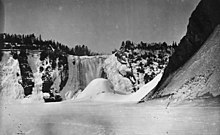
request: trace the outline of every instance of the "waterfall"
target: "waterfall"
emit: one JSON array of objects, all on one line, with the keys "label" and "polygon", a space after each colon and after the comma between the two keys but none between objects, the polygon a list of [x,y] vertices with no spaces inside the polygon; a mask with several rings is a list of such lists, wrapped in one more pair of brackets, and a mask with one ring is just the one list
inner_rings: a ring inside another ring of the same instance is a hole
[{"label": "waterfall", "polygon": [[69,98],[73,98],[71,97],[79,90],[83,90],[93,79],[100,78],[105,78],[105,75],[103,67],[104,60],[108,57],[106,56],[71,56],[71,54],[68,58],[69,72],[69,77],[67,83],[61,93],[62,98],[68,98],[64,96],[67,95],[68,95]]}]

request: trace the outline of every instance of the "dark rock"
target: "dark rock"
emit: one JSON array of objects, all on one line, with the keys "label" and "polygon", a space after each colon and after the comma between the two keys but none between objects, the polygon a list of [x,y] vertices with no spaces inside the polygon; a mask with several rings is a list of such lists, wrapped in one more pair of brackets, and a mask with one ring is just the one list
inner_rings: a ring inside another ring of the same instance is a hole
[{"label": "dark rock", "polygon": [[22,80],[22,82],[20,82],[22,86],[24,89],[24,95],[27,96],[32,94],[32,92],[34,85],[34,80],[33,73],[30,66],[29,67],[27,53],[26,54],[25,50],[22,50],[18,57],[19,64]]}]

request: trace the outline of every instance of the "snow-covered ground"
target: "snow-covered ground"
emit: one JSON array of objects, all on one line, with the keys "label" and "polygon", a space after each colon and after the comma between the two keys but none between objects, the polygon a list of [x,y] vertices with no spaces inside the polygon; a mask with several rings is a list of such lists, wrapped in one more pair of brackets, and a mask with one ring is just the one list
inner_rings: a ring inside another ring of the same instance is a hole
[{"label": "snow-covered ground", "polygon": [[166,107],[168,101],[152,101],[148,103],[137,104],[125,103],[121,104],[97,102],[74,102],[68,101],[60,103],[45,103],[4,105],[2,103],[0,110],[1,114],[0,133],[2,135],[79,135],[169,135],[211,135],[219,135],[220,131],[220,111],[219,102],[214,106],[205,105],[205,107],[198,104],[189,103],[181,105],[172,105]]}]

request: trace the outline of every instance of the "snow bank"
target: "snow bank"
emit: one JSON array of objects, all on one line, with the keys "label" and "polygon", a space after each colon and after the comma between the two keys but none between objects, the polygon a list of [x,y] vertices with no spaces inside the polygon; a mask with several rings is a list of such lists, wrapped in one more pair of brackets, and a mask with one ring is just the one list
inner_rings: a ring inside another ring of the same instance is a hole
[{"label": "snow bank", "polygon": [[160,73],[152,80],[140,88],[137,92],[130,95],[126,98],[126,101],[133,101],[137,102],[141,100],[143,98],[153,89],[154,89],[161,79],[163,74],[162,72]]},{"label": "snow bank", "polygon": [[124,95],[120,94],[113,90],[113,85],[108,80],[99,78],[92,81],[85,89],[85,90],[76,97],[75,100],[89,100],[93,101],[112,102],[137,102],[139,101],[146,95],[157,85],[160,80],[162,76],[162,73],[160,73],[151,81],[142,87],[135,93],[130,94],[128,95]]}]

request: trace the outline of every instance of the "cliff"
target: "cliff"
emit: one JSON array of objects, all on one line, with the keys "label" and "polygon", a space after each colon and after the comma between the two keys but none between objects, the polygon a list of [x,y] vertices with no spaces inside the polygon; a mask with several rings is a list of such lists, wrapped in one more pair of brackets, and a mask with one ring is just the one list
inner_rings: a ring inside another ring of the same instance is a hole
[{"label": "cliff", "polygon": [[155,90],[150,93],[146,98],[151,98],[156,96],[159,91],[163,91],[163,90],[169,83],[171,81],[178,70],[181,70],[186,62],[197,52],[206,41],[215,28],[220,22],[220,11],[219,7],[220,5],[220,1],[218,0],[201,0],[201,1],[193,12],[189,20],[189,23],[187,27],[187,32],[186,34],[181,40],[173,55],[171,57],[169,61],[168,65],[165,69],[164,75],[163,76],[160,82],[155,89]]}]

